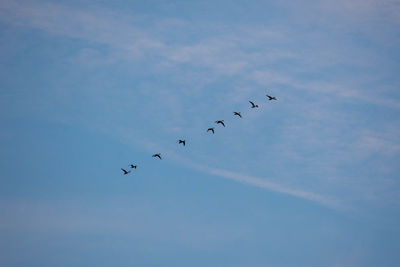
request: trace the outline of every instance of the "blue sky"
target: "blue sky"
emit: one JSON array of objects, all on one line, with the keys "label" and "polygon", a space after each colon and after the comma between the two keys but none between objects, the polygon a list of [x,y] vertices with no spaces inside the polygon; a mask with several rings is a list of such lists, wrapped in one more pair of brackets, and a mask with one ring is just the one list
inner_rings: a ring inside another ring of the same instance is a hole
[{"label": "blue sky", "polygon": [[[1,0],[0,8],[0,266],[399,266],[400,161],[400,2],[395,0],[311,1],[164,1],[15,1]],[[215,136],[205,132],[218,119],[225,120],[227,128],[216,126]],[[120,169],[136,162],[138,169],[124,177]],[[249,99],[260,105],[259,109],[250,110]],[[151,157],[157,151],[163,155],[162,162]],[[275,95],[279,101],[267,101],[265,94]],[[187,147],[177,146],[180,138],[187,139]],[[233,116],[232,111],[242,111],[242,120]]]}]

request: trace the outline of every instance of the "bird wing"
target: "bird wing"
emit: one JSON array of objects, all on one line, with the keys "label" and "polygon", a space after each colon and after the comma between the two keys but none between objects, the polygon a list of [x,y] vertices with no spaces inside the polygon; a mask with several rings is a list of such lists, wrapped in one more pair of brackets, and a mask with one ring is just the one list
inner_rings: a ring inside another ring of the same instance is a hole
[{"label": "bird wing", "polygon": [[249,101],[252,106],[255,106],[255,104],[251,101]]}]

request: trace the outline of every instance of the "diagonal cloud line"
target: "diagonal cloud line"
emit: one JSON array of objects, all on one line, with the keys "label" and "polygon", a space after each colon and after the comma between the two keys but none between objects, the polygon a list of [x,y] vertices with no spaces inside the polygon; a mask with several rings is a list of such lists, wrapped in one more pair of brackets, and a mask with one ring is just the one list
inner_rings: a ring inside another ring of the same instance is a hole
[{"label": "diagonal cloud line", "polygon": [[168,158],[182,166],[204,173],[215,176],[231,180],[252,186],[283,194],[311,201],[327,207],[339,210],[344,210],[345,208],[341,202],[337,199],[327,196],[299,189],[291,188],[283,185],[268,181],[267,179],[248,175],[218,168],[213,168],[202,164],[194,163],[186,158],[184,158],[170,150],[163,149],[162,146],[141,139],[140,142],[134,141],[134,144],[126,140],[132,145],[137,145],[145,149],[146,151],[153,152],[155,147],[167,154],[168,154]]},{"label": "diagonal cloud line", "polygon": [[231,171],[218,168],[214,168],[199,164],[192,163],[187,160],[178,159],[174,154],[173,158],[191,168],[201,172],[231,180],[252,186],[264,189],[299,198],[304,199],[321,204],[321,205],[336,209],[343,209],[342,205],[340,204],[338,200],[323,195],[298,189],[291,188],[269,181],[264,178],[256,177],[245,174],[233,172]]}]

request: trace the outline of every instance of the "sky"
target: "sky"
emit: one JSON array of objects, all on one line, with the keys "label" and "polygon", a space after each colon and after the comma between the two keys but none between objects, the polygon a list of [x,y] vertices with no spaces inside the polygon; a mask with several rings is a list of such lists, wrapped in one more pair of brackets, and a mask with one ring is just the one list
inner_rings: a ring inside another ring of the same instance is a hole
[{"label": "sky", "polygon": [[[0,266],[367,266],[400,266],[400,91],[400,1],[393,0],[215,1],[87,1],[0,0]],[[121,168],[128,169],[131,163],[139,166],[128,175],[123,175]],[[276,96],[278,101],[267,101],[266,94]],[[250,100],[259,105],[259,109],[250,109]],[[186,139],[186,147],[177,144],[177,139]],[[215,120],[224,120],[226,127],[214,124]],[[215,127],[215,135],[205,132],[210,127]],[[161,152],[162,161],[150,156]],[[233,111],[240,111],[243,118],[234,117]]]}]

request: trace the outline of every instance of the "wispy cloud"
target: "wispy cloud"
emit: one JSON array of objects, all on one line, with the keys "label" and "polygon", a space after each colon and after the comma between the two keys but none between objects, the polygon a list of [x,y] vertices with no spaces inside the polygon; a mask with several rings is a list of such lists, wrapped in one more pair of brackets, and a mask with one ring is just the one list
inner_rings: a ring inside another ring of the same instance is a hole
[{"label": "wispy cloud", "polygon": [[359,135],[358,141],[354,144],[354,148],[359,152],[361,157],[366,157],[376,153],[383,155],[389,156],[400,155],[400,150],[399,129],[393,126],[384,131],[379,132],[367,131],[362,131]]},{"label": "wispy cloud", "polygon": [[268,179],[264,178],[256,177],[230,171],[222,169],[214,168],[210,168],[206,166],[202,165],[197,165],[189,164],[198,170],[212,175],[232,180],[249,185],[254,186],[271,191],[280,193],[307,200],[321,204],[328,207],[337,208],[343,208],[339,201],[333,198],[315,193],[298,189],[296,189],[268,181]]},{"label": "wispy cloud", "polygon": [[[31,4],[25,1],[5,1],[0,4],[1,20],[17,25],[41,29],[54,34],[81,39],[108,45],[119,51],[121,58],[153,57],[158,56],[158,62],[154,65],[165,65],[167,68],[172,65],[189,64],[194,67],[205,68],[208,75],[236,75],[258,82],[262,79],[262,72],[267,72],[263,79],[268,80],[269,84],[276,82],[302,88],[306,90],[325,90],[329,86],[342,96],[355,97],[360,100],[373,101],[373,104],[399,106],[384,98],[371,97],[358,85],[350,84],[345,81],[329,81],[329,84],[313,83],[306,83],[293,77],[302,73],[314,73],[320,68],[332,66],[336,64],[361,65],[370,64],[371,54],[364,50],[352,49],[332,38],[328,38],[330,33],[326,33],[319,31],[305,31],[301,37],[297,36],[297,44],[289,37],[295,34],[290,28],[279,26],[263,27],[243,26],[230,33],[226,33],[222,30],[191,43],[185,43],[185,40],[170,40],[164,35],[158,36],[159,29],[154,25],[145,28],[137,25],[131,16],[122,13],[99,9],[89,11],[72,8],[67,6],[47,3]],[[179,24],[186,32],[196,30],[196,23],[188,23],[183,21],[170,19],[165,23]],[[288,60],[296,67],[288,67],[284,73],[274,70],[273,65]],[[381,6],[375,1],[368,1],[364,4],[359,1],[355,5],[370,10],[369,6]],[[385,10],[397,4],[393,1],[387,1],[381,8]],[[319,8],[323,10],[327,9],[323,3]],[[174,33],[174,27],[167,29]],[[343,8],[349,5],[342,3]],[[329,43],[336,42],[334,47]],[[265,64],[269,66],[265,71]]]},{"label": "wispy cloud", "polygon": [[[150,153],[156,148],[167,153],[169,160],[172,160],[179,164],[200,172],[210,175],[230,180],[248,185],[253,186],[273,192],[279,193],[311,201],[319,204],[325,206],[336,209],[345,209],[343,205],[339,200],[332,197],[311,192],[305,190],[292,188],[285,185],[272,182],[267,178],[262,178],[218,168],[210,167],[204,164],[195,163],[187,158],[184,158],[170,150],[163,148],[162,146],[146,140],[141,140],[139,145],[141,146]],[[126,142],[132,144],[132,140],[127,137]],[[139,142],[135,142],[136,147],[139,143]]]},{"label": "wispy cloud", "polygon": [[330,97],[357,100],[377,105],[396,109],[400,109],[400,102],[394,99],[373,95],[369,91],[362,88],[362,82],[359,84],[355,84],[349,80],[339,82],[311,80],[300,79],[294,75],[290,75],[267,70],[257,70],[250,74],[251,77],[260,84],[266,86],[272,86],[277,84],[289,86],[299,90],[318,93]]},{"label": "wispy cloud", "polygon": [[101,9],[97,9],[90,11],[81,10],[58,4],[46,3],[37,3],[33,4],[26,1],[5,1],[0,4],[1,21],[2,20],[15,25],[41,29],[47,32],[58,35],[72,38],[76,38],[108,45],[126,51],[130,51],[129,56],[140,56],[148,49],[161,48],[163,44],[150,37],[143,31],[132,25],[131,18],[108,10]]}]

